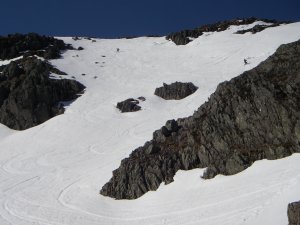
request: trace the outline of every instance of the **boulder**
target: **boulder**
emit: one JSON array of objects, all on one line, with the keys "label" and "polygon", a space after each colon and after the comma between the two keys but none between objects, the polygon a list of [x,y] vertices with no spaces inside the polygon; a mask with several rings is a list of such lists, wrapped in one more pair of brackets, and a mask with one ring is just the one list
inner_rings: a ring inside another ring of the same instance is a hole
[{"label": "boulder", "polygon": [[145,97],[141,96],[137,98],[137,99],[141,101],[145,101],[147,99]]},{"label": "boulder", "polygon": [[156,89],[154,94],[166,100],[179,100],[184,98],[194,93],[198,88],[193,83],[189,82],[190,83],[175,82],[175,83],[168,84],[170,85],[164,83],[162,87],[156,88]]},{"label": "boulder", "polygon": [[128,99],[127,99],[121,102],[118,102],[116,107],[123,113],[126,112],[133,112],[141,110],[141,107],[137,104],[139,104],[139,101],[135,99],[131,98],[130,98]]}]

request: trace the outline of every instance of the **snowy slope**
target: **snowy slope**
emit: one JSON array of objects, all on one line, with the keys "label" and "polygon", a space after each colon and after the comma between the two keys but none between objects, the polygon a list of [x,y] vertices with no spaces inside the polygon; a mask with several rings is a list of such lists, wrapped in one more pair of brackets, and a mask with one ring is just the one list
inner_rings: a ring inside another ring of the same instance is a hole
[{"label": "snowy slope", "polygon": [[[99,189],[111,178],[111,172],[119,166],[121,159],[128,156],[132,150],[150,140],[154,130],[160,128],[166,120],[191,115],[209,96],[216,88],[218,83],[232,78],[256,66],[273,53],[279,45],[300,39],[300,22],[268,29],[254,35],[249,33],[242,35],[232,34],[239,29],[246,29],[255,25],[233,27],[220,33],[207,33],[185,46],[177,46],[163,38],[145,38],[108,40],[98,39],[94,42],[86,39],[75,41],[71,38],[61,38],[75,47],[83,46],[83,51],[66,51],[61,59],[51,61],[53,65],[68,73],[69,79],[73,76],[87,87],[85,94],[70,105],[64,115],[58,116],[38,126],[21,132],[13,131],[1,125],[0,132],[0,224],[7,225],[39,224],[50,225],[138,224],[196,224],[217,225],[259,224],[263,225],[287,224],[286,208],[288,203],[300,199],[300,155],[296,154],[284,159],[274,161],[260,160],[243,172],[233,176],[217,176],[214,180],[201,180],[202,169],[178,172],[173,183],[161,186],[158,191],[148,193],[136,200],[131,201],[125,200],[118,201],[99,195]],[[180,101],[166,101],[153,95],[155,88],[174,81],[183,81],[192,82],[200,88],[196,93]],[[121,114],[115,107],[116,103],[131,97],[136,98],[140,96],[146,97],[146,101],[141,104],[143,111]],[[243,58],[247,58],[249,65],[244,65]],[[115,51],[120,47],[120,52]]]}]

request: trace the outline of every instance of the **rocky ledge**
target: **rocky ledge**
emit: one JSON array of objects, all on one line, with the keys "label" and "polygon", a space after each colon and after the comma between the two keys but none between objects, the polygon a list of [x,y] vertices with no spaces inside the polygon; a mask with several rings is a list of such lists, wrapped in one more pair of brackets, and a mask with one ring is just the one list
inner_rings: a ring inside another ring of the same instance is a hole
[{"label": "rocky ledge", "polygon": [[207,178],[212,178],[218,174],[233,175],[247,168],[257,160],[264,159],[278,159],[300,151],[300,41],[280,46],[274,54],[258,66],[229,81],[219,84],[216,91],[210,97],[193,115],[187,118],[169,121],[161,129],[154,132],[152,140],[147,142],[142,146],[133,151],[128,158],[122,160],[120,167],[114,171],[111,180],[102,187],[101,194],[117,199],[134,199],[139,197],[151,190],[156,190],[162,182],[171,183],[175,174],[179,170],[188,170],[196,168],[207,168],[202,177]]},{"label": "rocky ledge", "polygon": [[177,82],[175,82],[168,85],[168,84],[163,83],[163,86],[156,89],[154,94],[166,100],[179,100],[184,98],[194,93],[198,88],[192,83],[191,82],[187,83]]},{"label": "rocky ledge", "polygon": [[74,80],[62,79],[51,79],[49,76],[51,72],[63,75],[64,73],[55,68],[45,61],[42,61],[34,57],[28,57],[17,61],[14,61],[7,65],[0,67],[0,122],[5,125],[13,129],[22,130],[38,125],[55,116],[64,112],[63,105],[59,102],[64,101],[71,101],[78,97],[78,94],[83,91],[85,87],[81,84]]},{"label": "rocky ledge", "polygon": [[[203,35],[204,32],[218,32],[223,31],[227,29],[231,26],[234,25],[238,26],[239,25],[246,25],[251,24],[257,21],[262,21],[268,23],[273,23],[272,27],[277,26],[284,23],[288,23],[290,22],[286,22],[266,19],[260,19],[253,17],[249,18],[241,19],[228,20],[220,22],[218,22],[214,24],[209,24],[193,29],[189,29],[177,32],[170,33],[170,34],[166,36],[166,39],[169,40],[173,41],[176,45],[185,45],[192,41],[193,38],[197,38],[202,35]],[[244,33],[249,32],[255,33],[251,31],[259,32],[263,30],[268,27],[255,27],[257,28],[253,30],[249,29],[249,31],[245,31]],[[267,26],[270,27],[272,26]]]}]

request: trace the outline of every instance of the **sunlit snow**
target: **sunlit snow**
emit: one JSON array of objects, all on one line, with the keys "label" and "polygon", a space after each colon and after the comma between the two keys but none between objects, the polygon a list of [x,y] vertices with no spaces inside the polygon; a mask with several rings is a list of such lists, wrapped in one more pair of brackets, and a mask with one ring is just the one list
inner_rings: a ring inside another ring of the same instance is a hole
[{"label": "sunlit snow", "polygon": [[[174,182],[168,185],[162,184],[157,191],[148,193],[136,200],[115,200],[99,195],[99,190],[112,177],[112,171],[118,167],[121,160],[146,141],[152,139],[152,132],[162,126],[166,120],[191,115],[214,91],[219,83],[232,78],[256,66],[272,54],[282,44],[300,40],[300,22],[267,29],[256,34],[247,33],[242,35],[232,34],[239,29],[247,29],[255,25],[232,27],[226,31],[214,33],[206,33],[185,46],[177,46],[163,37],[159,38],[144,37],[133,39],[118,39],[112,40],[98,39],[94,42],[84,39],[75,41],[71,38],[61,38],[75,47],[83,46],[84,50],[80,51],[70,50],[65,52],[62,59],[50,61],[57,68],[69,74],[65,77],[77,80],[86,86],[86,92],[69,106],[64,114],[51,119],[36,127],[23,131],[13,131],[0,124],[0,225],[7,225],[139,225],[177,224],[234,225],[264,225],[287,224],[286,210],[289,202],[300,200],[300,153],[284,159],[270,161],[266,160],[255,162],[253,166],[235,176],[219,176],[210,180],[201,180],[203,169],[197,169],[190,171],[180,171],[176,174]],[[155,88],[161,86],[163,82],[170,83],[175,81],[192,82],[199,88],[194,94],[182,100],[167,101],[153,95]],[[141,103],[142,111],[122,114],[115,107],[118,102],[131,97],[136,98],[143,95],[147,100]],[[244,65],[245,58],[250,64]]]}]

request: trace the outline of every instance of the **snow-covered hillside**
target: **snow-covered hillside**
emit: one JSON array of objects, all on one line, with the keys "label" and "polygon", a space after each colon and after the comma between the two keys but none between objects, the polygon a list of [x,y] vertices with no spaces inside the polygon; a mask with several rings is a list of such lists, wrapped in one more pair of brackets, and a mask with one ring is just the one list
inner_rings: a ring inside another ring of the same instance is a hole
[{"label": "snow-covered hillside", "polygon": [[[233,176],[218,176],[211,180],[200,179],[204,169],[178,172],[173,183],[166,185],[161,185],[158,191],[148,193],[136,200],[115,200],[99,195],[99,190],[110,179],[112,171],[118,167],[121,160],[129,155],[131,151],[150,139],[154,130],[159,128],[169,119],[189,116],[213,93],[220,82],[230,79],[254,67],[274,53],[279,45],[295,41],[300,39],[300,22],[267,29],[255,34],[247,33],[242,35],[234,34],[237,30],[252,28],[254,25],[233,26],[222,32],[207,33],[184,46],[177,46],[163,37],[159,38],[142,37],[134,39],[97,40],[60,38],[76,47],[83,46],[83,51],[68,50],[63,54],[63,58],[51,61],[57,68],[69,74],[68,78],[77,80],[86,86],[86,92],[68,107],[65,114],[55,117],[40,125],[24,131],[13,131],[0,124],[0,225],[31,225],[35,224],[48,225],[64,225],[157,224],[192,224],[221,225],[257,224],[264,225],[287,224],[286,208],[288,203],[300,199],[300,155],[296,154],[284,159],[272,161],[259,161],[245,171]],[[192,82],[199,88],[194,94],[182,100],[167,101],[153,95],[155,88],[161,86],[163,82],[171,83],[177,81]],[[121,114],[115,107],[117,103],[131,97],[136,98],[143,95],[147,100],[141,103],[142,111]],[[245,58],[250,64],[244,65]]]}]

